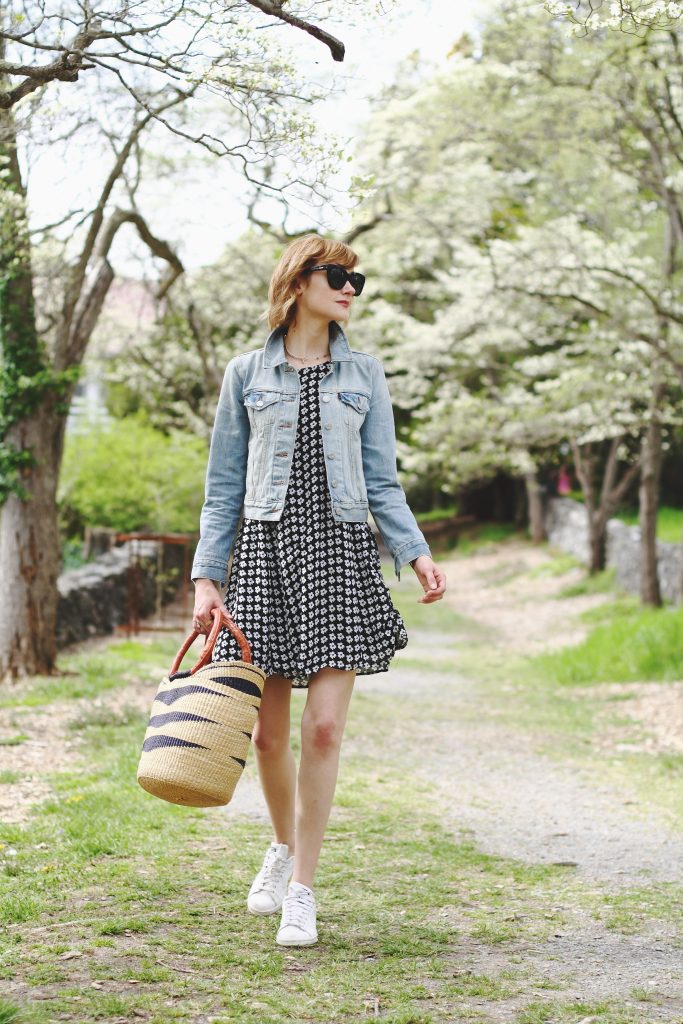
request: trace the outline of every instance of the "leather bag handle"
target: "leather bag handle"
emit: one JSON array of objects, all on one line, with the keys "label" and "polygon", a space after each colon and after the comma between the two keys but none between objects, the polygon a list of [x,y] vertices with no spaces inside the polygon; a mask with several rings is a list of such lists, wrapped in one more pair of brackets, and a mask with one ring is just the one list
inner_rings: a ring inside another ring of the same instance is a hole
[{"label": "leather bag handle", "polygon": [[[227,611],[223,608],[213,607],[211,611],[214,621],[202,651],[197,662],[190,671],[192,675],[210,660],[218,634],[223,626],[227,627],[238,642],[241,650],[242,660],[247,663],[252,663],[252,657],[249,643],[244,635]],[[177,654],[168,675],[172,675],[177,672],[185,655],[201,632],[197,630],[193,630],[186,639]]]}]

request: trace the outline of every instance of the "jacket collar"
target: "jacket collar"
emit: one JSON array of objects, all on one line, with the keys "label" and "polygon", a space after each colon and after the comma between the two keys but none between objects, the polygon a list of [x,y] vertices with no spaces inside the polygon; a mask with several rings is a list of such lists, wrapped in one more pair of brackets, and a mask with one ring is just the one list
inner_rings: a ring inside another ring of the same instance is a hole
[{"label": "jacket collar", "polygon": [[[285,327],[281,325],[273,330],[269,335],[265,343],[263,361],[263,367],[274,367],[286,361],[283,338]],[[330,353],[332,361],[341,361],[352,360],[353,356],[345,334],[340,325],[335,321],[330,321],[329,328],[329,341]]]}]

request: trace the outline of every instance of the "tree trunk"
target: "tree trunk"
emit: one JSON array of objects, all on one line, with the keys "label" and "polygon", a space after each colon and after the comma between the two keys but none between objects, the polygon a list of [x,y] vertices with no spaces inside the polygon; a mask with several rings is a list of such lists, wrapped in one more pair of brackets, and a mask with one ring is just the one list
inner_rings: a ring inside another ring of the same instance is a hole
[{"label": "tree trunk", "polygon": [[[656,416],[654,411],[642,443],[641,453],[641,470],[639,492],[640,549],[641,558],[640,573],[640,591],[641,601],[645,604],[658,607],[662,604],[658,575],[657,544],[656,536],[662,449],[661,426]],[[654,406],[656,411],[659,397],[658,389],[655,387]]]},{"label": "tree trunk", "polygon": [[529,527],[531,538],[534,543],[542,543],[546,538],[543,513],[543,496],[536,472],[528,472],[525,476],[528,510]]},{"label": "tree trunk", "polygon": [[595,480],[598,456],[591,443],[581,447],[575,440],[571,440],[576,475],[582,486],[586,508],[589,536],[589,572],[594,574],[604,569],[606,562],[606,534],[608,521],[629,490],[640,470],[640,457],[626,468],[620,479],[618,471],[619,451],[623,438],[619,436],[610,440],[604,468],[602,485],[598,502],[596,498]]},{"label": "tree trunk", "polygon": [[606,519],[601,515],[596,513],[588,516],[589,530],[589,570],[590,574],[594,574],[604,569],[606,560]]},{"label": "tree trunk", "polygon": [[23,471],[22,481],[30,496],[26,501],[11,493],[0,511],[0,680],[7,681],[23,675],[54,673],[56,654],[55,635],[58,599],[57,580],[61,560],[56,495],[59,466],[65,422],[63,417],[42,410],[14,428],[10,439],[24,450],[31,449],[38,460],[35,469]]}]

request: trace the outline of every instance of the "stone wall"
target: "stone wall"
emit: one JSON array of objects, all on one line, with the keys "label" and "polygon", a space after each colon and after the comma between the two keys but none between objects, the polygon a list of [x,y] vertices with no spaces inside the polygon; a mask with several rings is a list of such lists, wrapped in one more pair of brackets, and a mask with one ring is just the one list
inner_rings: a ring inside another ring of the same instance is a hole
[{"label": "stone wall", "polygon": [[[129,544],[122,544],[96,558],[82,567],[64,572],[58,578],[59,598],[57,620],[57,644],[60,648],[92,636],[110,634],[128,621],[129,597],[128,567],[129,563]],[[157,593],[157,542],[137,542],[139,554],[138,607],[140,618],[149,615],[154,611]],[[170,546],[164,552],[163,567],[164,577],[162,595],[163,604],[175,597],[182,573],[182,547]]]},{"label": "stone wall", "polygon": [[[550,498],[546,504],[545,523],[549,543],[571,554],[584,564],[589,563],[589,540],[586,511],[583,505],[568,498]],[[614,568],[618,585],[627,591],[636,594],[640,593],[640,530],[638,526],[629,526],[613,518],[607,525],[606,562],[608,568]],[[683,600],[683,546],[670,543],[658,542],[658,575],[663,599],[679,605]]]}]

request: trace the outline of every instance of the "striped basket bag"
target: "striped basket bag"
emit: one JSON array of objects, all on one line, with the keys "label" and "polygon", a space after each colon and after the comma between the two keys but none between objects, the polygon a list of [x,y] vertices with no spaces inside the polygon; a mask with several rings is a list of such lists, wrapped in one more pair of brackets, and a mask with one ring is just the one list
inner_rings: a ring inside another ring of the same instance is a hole
[{"label": "striped basket bag", "polygon": [[[250,646],[244,635],[224,609],[214,608],[212,612],[214,622],[199,660],[191,670],[178,671],[182,660],[199,633],[195,630],[188,636],[175,658],[168,675],[160,682],[152,707],[137,772],[137,781],[150,794],[175,804],[190,806],[217,806],[229,803],[244,767],[262,696],[266,673],[252,662]],[[242,661],[209,661],[221,626],[226,626],[239,642]]]}]

